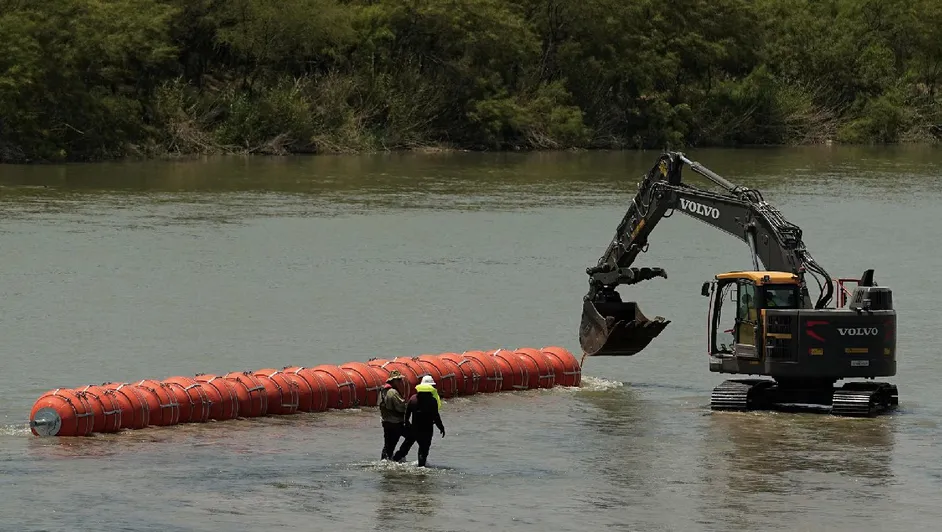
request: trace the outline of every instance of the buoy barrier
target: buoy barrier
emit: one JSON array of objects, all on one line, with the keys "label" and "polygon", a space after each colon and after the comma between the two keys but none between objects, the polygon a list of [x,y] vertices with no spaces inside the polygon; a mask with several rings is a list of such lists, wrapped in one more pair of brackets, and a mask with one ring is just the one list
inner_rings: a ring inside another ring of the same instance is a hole
[{"label": "buoy barrier", "polygon": [[413,357],[378,358],[338,365],[323,364],[312,367],[290,366],[280,369],[269,368],[216,375],[172,376],[162,381],[146,379],[131,383],[111,382],[72,389],[58,388],[42,394],[33,405],[30,414],[30,427],[33,435],[70,437],[182,424],[323,411],[378,405],[381,391],[390,373],[395,370],[403,375],[409,397],[424,375],[431,375],[442,398],[560,386],[575,387],[581,384],[581,364],[570,351],[556,345],[540,349],[527,348],[423,354]]}]

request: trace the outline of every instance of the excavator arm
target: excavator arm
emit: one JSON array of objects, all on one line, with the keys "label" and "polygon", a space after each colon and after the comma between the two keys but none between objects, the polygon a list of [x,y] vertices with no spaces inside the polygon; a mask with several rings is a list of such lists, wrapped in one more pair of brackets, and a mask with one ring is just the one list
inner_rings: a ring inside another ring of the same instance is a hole
[{"label": "excavator arm", "polygon": [[[678,211],[745,241],[751,250],[754,268],[795,273],[801,280],[804,307],[811,308],[807,287],[804,282],[804,274],[809,271],[819,284],[820,295],[813,308],[826,308],[832,296],[833,288],[829,274],[815,262],[804,246],[801,229],[788,221],[755,190],[735,185],[679,152],[670,152],[661,156],[638,185],[638,191],[628,208],[611,242],[597,265],[586,270],[589,277],[589,290],[585,297],[580,334],[580,344],[587,356],[614,355],[631,356],[645,348],[671,322],[661,317],[649,321],[634,302],[623,302],[615,287],[634,284],[659,277],[668,278],[663,268],[639,268],[632,266],[639,253],[647,251],[650,235],[661,219]],[[684,183],[681,174],[684,164],[719,187],[721,191],[715,192]]]}]

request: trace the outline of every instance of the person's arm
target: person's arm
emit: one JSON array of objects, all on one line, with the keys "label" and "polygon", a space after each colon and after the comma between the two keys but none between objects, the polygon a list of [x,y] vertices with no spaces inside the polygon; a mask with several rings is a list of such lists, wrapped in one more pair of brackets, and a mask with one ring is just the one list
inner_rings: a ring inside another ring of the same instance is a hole
[{"label": "person's arm", "polygon": [[413,396],[405,405],[404,423],[407,427],[410,423],[411,416],[415,413],[414,412],[416,401],[415,396]]},{"label": "person's arm", "polygon": [[439,429],[442,437],[445,437],[445,429],[438,409],[436,408],[434,415],[434,423]]},{"label": "person's arm", "polygon": [[392,397],[392,404],[386,406],[389,406],[391,410],[402,413],[405,413],[407,409],[407,406],[405,401],[397,390],[394,394],[390,394]]}]

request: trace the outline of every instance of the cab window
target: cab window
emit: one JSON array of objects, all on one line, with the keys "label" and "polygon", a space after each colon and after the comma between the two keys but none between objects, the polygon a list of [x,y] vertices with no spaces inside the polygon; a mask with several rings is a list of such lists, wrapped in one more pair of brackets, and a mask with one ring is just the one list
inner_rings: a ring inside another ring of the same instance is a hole
[{"label": "cab window", "polygon": [[738,322],[735,335],[737,344],[748,345],[755,345],[755,339],[757,319],[756,300],[756,288],[754,284],[746,282],[740,282],[739,287]]},{"label": "cab window", "polygon": [[782,308],[789,309],[798,308],[798,295],[796,287],[792,286],[767,286],[764,291],[765,293],[765,308]]},{"label": "cab window", "polygon": [[739,295],[738,316],[740,320],[751,321],[755,321],[756,317],[755,315],[756,303],[755,299],[756,295],[755,289],[755,285],[748,283],[739,284]]}]

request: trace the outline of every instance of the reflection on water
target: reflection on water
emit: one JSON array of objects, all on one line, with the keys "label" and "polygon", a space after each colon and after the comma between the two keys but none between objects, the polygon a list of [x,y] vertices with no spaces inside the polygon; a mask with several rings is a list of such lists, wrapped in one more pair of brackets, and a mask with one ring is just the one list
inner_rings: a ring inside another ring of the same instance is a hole
[{"label": "reflection on water", "polygon": [[[588,389],[582,390],[575,394],[575,398],[586,406],[582,423],[600,435],[609,438],[615,436],[643,436],[637,430],[650,421],[649,405],[642,398],[640,392],[630,387],[621,385],[613,388]],[[605,439],[601,441],[611,441]]]},{"label": "reflection on water", "polygon": [[625,504],[626,496],[634,495],[640,497],[650,494],[657,489],[656,475],[653,474],[651,457],[646,451],[650,444],[652,430],[657,424],[657,413],[651,404],[643,400],[639,392],[629,387],[623,386],[610,389],[581,391],[573,396],[582,405],[578,423],[581,428],[580,445],[588,450],[584,458],[593,470],[592,475],[605,479],[609,488],[602,492],[586,493],[584,502],[601,509],[614,509]]},{"label": "reflection on water", "polygon": [[[634,184],[655,161],[658,151],[598,152],[390,154],[334,157],[211,157],[169,163],[160,161],[84,165],[4,166],[0,176],[0,201],[23,201],[32,198],[54,199],[69,204],[89,195],[109,197],[116,203],[130,193],[144,193],[154,202],[179,200],[184,195],[195,203],[208,201],[202,193],[222,193],[298,195],[320,200],[409,204],[417,202],[433,206],[438,202],[460,204],[479,195],[506,193],[520,198],[535,196],[551,202],[585,200],[587,192],[633,191]],[[869,187],[888,189],[907,179],[907,186],[939,186],[911,175],[933,173],[939,164],[937,152],[914,146],[891,147],[808,147],[753,150],[694,149],[686,154],[735,182],[769,191],[781,187],[795,188],[824,179],[854,180]],[[688,170],[686,180],[706,184],[698,175]],[[897,177],[893,180],[885,179],[888,171]]]},{"label": "reflection on water", "polygon": [[892,475],[888,459],[894,448],[893,416],[869,419],[841,418],[818,414],[734,413],[720,412],[709,415],[709,435],[717,449],[722,449],[725,458],[735,471],[744,472],[743,477],[731,485],[731,489],[749,492],[772,491],[784,489],[783,481],[789,473],[797,471],[844,474],[866,479],[887,480]]},{"label": "reflection on water", "polygon": [[892,463],[896,419],[892,416],[870,419],[838,418],[823,414],[785,414],[769,412],[734,413],[730,412],[712,412],[707,417],[708,423],[700,458],[703,488],[707,491],[703,501],[712,503],[711,509],[729,511],[746,531],[760,525],[751,521],[748,516],[755,513],[757,505],[784,497],[800,497],[803,505],[826,504],[831,498],[841,500],[849,496],[861,499],[883,497],[883,487],[895,482]]},{"label": "reflection on water", "polygon": [[[258,217],[337,217],[406,209],[449,211],[506,211],[550,206],[567,207],[620,204],[628,200],[640,176],[650,168],[658,152],[641,152],[393,154],[340,157],[219,157],[177,162],[109,163],[92,165],[6,166],[0,174],[0,218],[72,225],[71,231],[80,233],[99,224],[118,229],[150,230],[176,227],[240,225]],[[810,147],[763,150],[697,150],[687,154],[737,183],[762,190],[770,201],[816,193],[822,182],[845,198],[856,196],[872,199],[875,192],[906,189],[938,192],[942,182],[920,178],[935,167],[937,157],[913,147],[887,148],[830,148]],[[701,186],[713,186],[690,170],[684,179]],[[886,178],[892,164],[893,179]]]},{"label": "reflection on water", "polygon": [[378,490],[381,498],[376,506],[376,523],[392,523],[399,527],[408,528],[412,520],[419,516],[429,519],[435,519],[441,506],[441,490],[446,488],[441,481],[441,475],[431,471],[422,472],[421,468],[408,466],[404,468],[394,468],[382,469],[379,473]]}]

